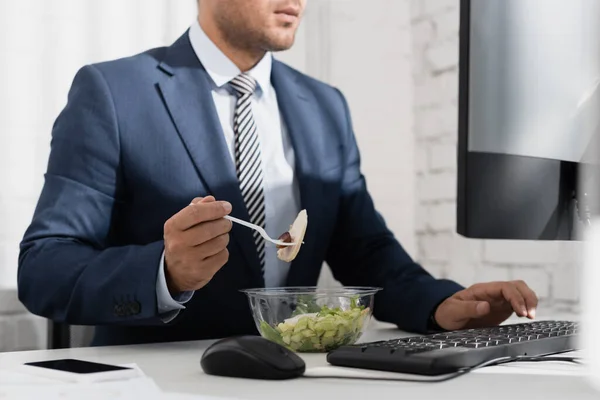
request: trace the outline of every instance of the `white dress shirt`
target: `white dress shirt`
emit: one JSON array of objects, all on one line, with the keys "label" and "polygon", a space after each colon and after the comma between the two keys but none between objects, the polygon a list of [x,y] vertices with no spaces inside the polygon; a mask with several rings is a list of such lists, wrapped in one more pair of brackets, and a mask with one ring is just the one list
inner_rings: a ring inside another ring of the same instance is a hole
[{"label": "white dress shirt", "polygon": [[[299,190],[294,171],[295,159],[292,145],[279,111],[276,93],[271,83],[272,54],[267,53],[256,66],[247,72],[257,81],[257,89],[251,100],[252,111],[260,141],[261,147],[264,182],[266,215],[265,228],[270,237],[278,237],[288,229],[300,210]],[[212,96],[229,150],[232,163],[235,163],[233,121],[237,97],[228,82],[242,72],[209,38],[202,29],[199,23],[194,23],[189,30],[189,37],[194,51],[208,73],[212,81]],[[174,318],[187,301],[191,299],[193,292],[184,293],[174,300],[167,289],[164,271],[164,254],[157,279],[157,295],[159,311],[166,323]],[[267,247],[265,258],[265,286],[270,287],[284,285],[289,269],[289,264],[278,259],[275,247]]]}]

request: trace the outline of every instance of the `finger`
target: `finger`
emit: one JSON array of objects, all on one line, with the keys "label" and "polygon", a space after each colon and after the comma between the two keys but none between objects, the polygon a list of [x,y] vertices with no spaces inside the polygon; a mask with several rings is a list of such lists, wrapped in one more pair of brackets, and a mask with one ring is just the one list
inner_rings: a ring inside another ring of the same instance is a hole
[{"label": "finger", "polygon": [[482,301],[460,300],[456,300],[449,303],[450,310],[457,322],[461,322],[467,320],[475,318],[479,318],[489,313],[490,309],[489,303]]},{"label": "finger", "polygon": [[202,264],[202,270],[200,272],[204,278],[202,279],[211,279],[227,262],[229,258],[229,253],[227,249],[223,249],[223,250],[216,254],[204,260]]},{"label": "finger", "polygon": [[208,196],[204,197],[197,197],[193,199],[190,203],[190,205],[205,202],[210,202],[215,201],[215,200],[214,196]]},{"label": "finger", "polygon": [[480,318],[490,313],[490,304],[484,301],[479,301],[463,300],[456,298],[450,298],[443,302],[438,309],[435,316],[437,323],[443,328],[449,330],[461,329],[469,321],[473,319]]},{"label": "finger", "polygon": [[191,204],[180,211],[171,218],[171,222],[175,229],[182,231],[186,230],[194,226],[204,222],[220,219],[231,212],[232,207],[230,203],[222,201],[215,201],[211,202],[202,202]]},{"label": "finger", "polygon": [[538,298],[535,293],[525,282],[521,281],[515,281],[514,283],[517,289],[525,299],[526,306],[527,310],[528,318],[533,319],[535,318],[536,310],[538,303]]},{"label": "finger", "polygon": [[481,283],[473,285],[463,292],[467,294],[471,295],[473,300],[482,300],[490,302],[496,302],[498,301],[505,302],[505,297],[503,294],[502,289],[506,282],[490,282],[486,283]]},{"label": "finger", "polygon": [[222,218],[218,220],[201,223],[181,233],[180,239],[182,244],[188,247],[192,247],[199,246],[212,240],[222,235],[227,234],[231,231],[232,225],[231,221]]},{"label": "finger", "polygon": [[219,253],[223,250],[227,248],[230,238],[229,234],[223,234],[212,239],[198,246],[194,250],[195,254],[197,254],[197,259],[204,260],[213,256]]},{"label": "finger", "polygon": [[524,297],[517,289],[515,285],[511,282],[505,282],[502,286],[501,290],[504,297],[511,305],[516,314],[520,316],[527,316],[527,310]]}]

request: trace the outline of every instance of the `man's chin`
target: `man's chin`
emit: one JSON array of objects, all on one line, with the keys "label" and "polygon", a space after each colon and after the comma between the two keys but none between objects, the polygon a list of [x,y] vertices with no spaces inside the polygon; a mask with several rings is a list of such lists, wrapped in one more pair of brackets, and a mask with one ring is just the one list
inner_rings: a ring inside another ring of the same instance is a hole
[{"label": "man's chin", "polygon": [[269,51],[275,52],[289,50],[293,46],[295,39],[294,35],[285,34],[285,36],[279,35],[276,37],[272,37],[267,39],[266,48]]}]

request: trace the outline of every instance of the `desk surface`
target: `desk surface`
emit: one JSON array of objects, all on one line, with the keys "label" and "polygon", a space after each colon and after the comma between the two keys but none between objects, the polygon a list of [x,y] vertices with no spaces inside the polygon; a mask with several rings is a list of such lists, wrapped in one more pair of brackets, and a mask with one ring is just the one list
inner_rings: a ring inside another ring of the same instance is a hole
[{"label": "desk surface", "polygon": [[[26,362],[60,358],[76,358],[114,364],[135,363],[165,391],[245,399],[276,400],[309,399],[362,399],[367,392],[370,398],[419,399],[452,399],[483,398],[487,400],[520,398],[549,399],[599,399],[600,394],[592,389],[584,378],[582,366],[567,366],[552,364],[521,365],[517,364],[487,368],[444,383],[413,383],[370,381],[359,380],[301,379],[279,382],[246,380],[216,377],[205,375],[200,368],[199,361],[202,354],[211,341],[196,341],[129,346],[122,346],[5,353],[0,354],[0,369],[10,368]],[[401,332],[385,324],[377,324],[364,337],[364,341],[380,340],[403,336]],[[324,354],[302,355],[307,364],[307,369],[327,365]]]}]

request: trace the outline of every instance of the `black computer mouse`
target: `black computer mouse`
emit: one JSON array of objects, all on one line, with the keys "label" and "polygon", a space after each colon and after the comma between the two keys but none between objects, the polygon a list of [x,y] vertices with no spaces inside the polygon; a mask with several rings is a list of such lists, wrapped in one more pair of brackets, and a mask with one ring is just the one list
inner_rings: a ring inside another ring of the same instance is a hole
[{"label": "black computer mouse", "polygon": [[295,378],[301,376],[305,371],[305,363],[299,356],[292,351],[280,345],[259,336],[238,336],[220,340],[211,345],[203,354],[200,364],[205,374],[232,377],[256,379],[279,380]]}]

